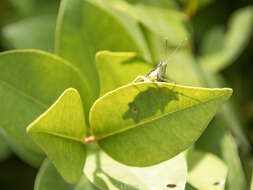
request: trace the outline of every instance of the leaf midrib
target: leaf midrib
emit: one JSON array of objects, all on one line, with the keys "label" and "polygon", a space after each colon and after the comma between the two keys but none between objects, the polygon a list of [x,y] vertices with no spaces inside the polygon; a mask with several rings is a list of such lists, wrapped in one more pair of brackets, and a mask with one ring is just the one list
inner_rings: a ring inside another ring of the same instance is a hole
[{"label": "leaf midrib", "polygon": [[73,137],[66,135],[51,131],[45,130],[41,131],[43,130],[37,130],[30,133],[42,133],[58,137],[65,139],[71,140],[77,142],[81,142],[79,143],[85,144],[85,138],[81,139],[83,138]]},{"label": "leaf midrib", "polygon": [[137,124],[131,125],[125,128],[123,128],[119,130],[117,130],[109,134],[96,137],[94,134],[96,141],[101,140],[108,137],[121,133],[125,131],[130,130],[134,128],[145,124],[151,122],[155,120],[159,120],[159,119],[164,117],[170,114],[173,114],[177,112],[186,110],[193,107],[198,106],[201,104],[205,104],[218,98],[226,95],[227,94],[222,94],[224,95],[217,96],[213,98],[211,98],[206,101],[201,102],[190,106],[186,107],[185,108],[170,112],[163,114],[160,115],[152,118],[148,120],[146,120]]}]

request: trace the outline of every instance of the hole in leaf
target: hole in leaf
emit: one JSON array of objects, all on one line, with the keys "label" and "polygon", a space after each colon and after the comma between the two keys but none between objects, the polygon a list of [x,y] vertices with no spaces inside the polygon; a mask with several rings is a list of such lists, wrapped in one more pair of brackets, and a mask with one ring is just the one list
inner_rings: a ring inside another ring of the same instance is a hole
[{"label": "hole in leaf", "polygon": [[176,184],[167,184],[166,187],[169,188],[175,188],[176,186]]},{"label": "hole in leaf", "polygon": [[221,181],[217,181],[212,184],[216,186],[219,185],[224,185],[225,184],[225,180],[219,180]]},{"label": "hole in leaf", "polygon": [[212,184],[216,186],[220,184],[221,183],[217,182],[219,181],[215,182]]},{"label": "hole in leaf", "polygon": [[131,112],[133,113],[137,113],[138,111],[137,107],[134,105],[131,107]]}]

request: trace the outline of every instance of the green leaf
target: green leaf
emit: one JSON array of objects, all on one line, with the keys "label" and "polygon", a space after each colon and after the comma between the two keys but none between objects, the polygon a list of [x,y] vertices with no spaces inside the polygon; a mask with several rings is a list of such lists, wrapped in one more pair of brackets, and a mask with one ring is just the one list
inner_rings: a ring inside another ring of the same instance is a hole
[{"label": "green leaf", "polygon": [[134,53],[115,53],[107,51],[103,51],[96,54],[96,64],[99,75],[100,87],[100,95],[104,95],[104,94],[121,86],[127,84],[131,82],[139,75],[145,75],[151,71],[152,70],[152,66],[146,63]]},{"label": "green leaf", "polygon": [[99,87],[98,76],[94,62],[96,52],[100,50],[123,51],[131,51],[136,52],[148,60],[150,60],[150,56],[140,29],[137,22],[129,16],[118,11],[112,8],[102,1],[96,0],[63,0],[60,8],[57,26],[56,41],[56,53],[62,57],[72,62],[82,73],[88,80],[93,92],[94,97],[98,97],[99,93]]},{"label": "green leaf", "polygon": [[194,86],[201,86],[201,87],[205,86],[201,74],[199,66],[197,64],[195,59],[192,54],[185,50],[181,51],[179,51],[175,54],[171,58],[168,62],[167,70],[166,72],[166,76],[171,79],[177,83],[185,85]]},{"label": "green leaf", "polygon": [[72,65],[60,58],[44,52],[33,50],[18,50],[2,53],[0,55],[0,125],[10,137],[14,138],[17,142],[34,151],[41,152],[32,139],[27,135],[25,130],[27,126],[49,107],[65,89],[72,87],[77,89],[80,93],[82,95],[85,113],[88,117],[88,111],[94,97],[90,96],[90,92],[86,84],[86,81]]},{"label": "green leaf", "polygon": [[188,183],[186,183],[186,185],[185,190],[198,190],[196,188],[192,186]]},{"label": "green leaf", "polygon": [[[186,178],[187,170],[186,161],[183,155],[179,155],[168,161],[162,163],[158,165],[150,167],[142,168],[131,167],[123,165],[115,161],[108,156],[103,152],[95,147],[89,152],[86,163],[84,172],[92,182],[96,185],[101,189],[106,190],[122,190],[126,189],[133,190],[142,190],[165,189],[171,189],[167,187],[173,187],[173,190],[183,190],[186,182]],[[146,157],[146,155],[143,156]]]},{"label": "green leaf", "polygon": [[225,34],[224,27],[220,25],[216,26],[214,26],[206,35],[201,45],[200,50],[201,51],[200,53],[202,56],[215,54],[223,50],[225,45],[225,40],[224,42]]},{"label": "green leaf", "polygon": [[[246,46],[251,36],[253,29],[253,7],[251,6],[250,6],[237,11],[233,14],[230,20],[228,27],[228,29],[224,37],[224,45],[223,49],[214,54],[210,54],[206,55],[200,57],[199,60],[204,67],[205,68],[209,71],[216,72],[218,72],[224,69],[234,62],[239,56],[242,52]],[[208,46],[206,45],[201,45],[204,46]],[[218,43],[222,43],[222,40],[221,42]],[[209,37],[209,35],[206,36]],[[214,44],[213,47],[215,47]]]},{"label": "green leaf", "polygon": [[178,11],[174,10],[168,10],[161,8],[150,6],[138,5],[127,11],[132,11],[130,14],[134,17],[154,34],[159,36],[162,40],[160,42],[163,48],[162,54],[163,52],[164,54],[164,45],[163,40],[164,42],[166,38],[167,39],[170,45],[176,47],[177,47],[179,43],[187,37],[189,36],[185,23],[185,15],[182,13]]},{"label": "green leaf", "polygon": [[41,16],[29,18],[7,25],[3,28],[3,37],[4,37],[7,44],[10,48],[21,49],[28,49],[32,48],[37,49],[53,52],[54,46],[54,38],[56,22],[56,16],[54,15],[49,15],[51,16],[45,15],[47,16]]},{"label": "green leaf", "polygon": [[201,8],[205,7],[210,4],[216,1],[214,0],[193,0],[191,1],[187,0],[179,0],[180,2],[188,5],[188,7],[191,6],[196,6],[196,8],[200,7]]},{"label": "green leaf", "polygon": [[89,190],[98,190],[95,186],[88,181],[87,177],[86,177],[83,175],[79,181],[75,184],[68,184],[61,176],[57,171],[52,163],[47,159],[46,159],[40,169],[38,173],[35,181],[35,185],[34,190],[54,190],[58,189],[63,190],[84,190],[82,189]]},{"label": "green leaf", "polygon": [[45,158],[45,155],[43,154],[32,151],[16,141],[15,139],[9,136],[0,128],[0,133],[4,138],[8,145],[15,154],[17,156],[26,163],[35,168],[39,168],[41,164]]},{"label": "green leaf", "polygon": [[59,5],[60,0],[21,0],[23,1],[17,0],[7,0],[11,2],[13,7],[15,7],[18,12],[23,16],[27,17],[28,16],[38,15],[45,14],[56,13]]},{"label": "green leaf", "polygon": [[52,163],[49,159],[45,159],[38,173],[35,181],[34,190],[54,190],[58,189],[65,190],[69,190],[73,189],[74,185],[70,184],[67,183],[61,176],[57,171],[53,164]]},{"label": "green leaf", "polygon": [[63,92],[63,93],[55,103],[44,113],[32,123],[31,123],[27,129],[27,132],[32,136],[35,141],[43,150],[52,161],[57,169],[66,181],[70,183],[75,183],[80,179],[84,165],[86,157],[86,152],[84,144],[84,140],[86,136],[87,130],[85,123],[81,99],[78,92],[74,89],[70,88]]},{"label": "green leaf", "polygon": [[228,169],[225,163],[217,157],[214,155],[210,153],[202,152],[195,150],[188,152],[187,157],[188,170],[187,181],[189,183],[194,187],[201,190],[223,190],[225,186],[225,182],[226,180]]},{"label": "green leaf", "polygon": [[[98,70],[100,81],[100,86],[101,90],[100,94],[102,95],[121,86],[131,82],[139,75],[145,75],[149,73],[152,69],[151,65],[146,63],[134,53],[116,53],[105,51],[97,53],[96,59],[96,65]],[[180,51],[172,57],[168,63],[168,67],[166,75],[173,81],[186,85],[199,86],[204,86],[203,81],[202,83],[198,72],[199,69],[194,59],[191,54],[186,51]]]},{"label": "green leaf", "polygon": [[229,174],[227,180],[227,186],[229,190],[247,189],[249,188],[247,183],[245,174],[243,168],[242,162],[241,162],[238,150],[238,147],[235,140],[233,138],[231,134],[226,134],[226,135],[223,139],[222,143],[223,157],[228,166],[229,170]]},{"label": "green leaf", "polygon": [[95,102],[90,111],[90,123],[94,137],[103,150],[116,160],[127,165],[138,166],[147,166],[159,163],[175,156],[189,147],[197,140],[215,114],[218,108],[232,95],[232,89],[210,89],[189,87],[165,83],[140,83],[127,85],[106,94]]},{"label": "green leaf", "polygon": [[[108,3],[114,8],[121,11],[126,13],[139,22],[144,25],[156,34],[164,38],[167,38],[169,42],[171,42],[176,47],[180,41],[189,35],[184,22],[185,20],[185,15],[182,13],[174,9],[166,9],[167,7],[156,6],[152,5],[148,1],[141,3],[133,3],[122,0],[109,0]],[[162,5],[161,1],[155,3]]]},{"label": "green leaf", "polygon": [[[217,114],[217,116],[212,122],[205,132],[195,144],[195,147],[203,151],[207,151],[211,152],[216,155],[224,161],[228,167],[229,171],[228,172],[228,176],[226,181],[226,185],[229,190],[247,189],[247,183],[244,171],[243,172],[242,163],[238,151],[238,147],[234,138],[233,138],[228,130],[230,125],[221,114]],[[244,149],[246,147],[240,146]],[[215,139],[215,141],[212,140]]]},{"label": "green leaf", "polygon": [[250,190],[253,190],[253,171],[251,175]]},{"label": "green leaf", "polygon": [[9,157],[9,156],[11,153],[11,151],[9,147],[7,142],[6,141],[3,136],[4,135],[0,133],[0,161],[4,160]]},{"label": "green leaf", "polygon": [[[135,4],[140,4],[152,6],[164,8],[169,9],[178,9],[179,7],[177,2],[173,0],[169,1],[165,0],[125,0],[129,3],[134,5]],[[116,3],[120,0],[110,0]]]},{"label": "green leaf", "polygon": [[[229,130],[230,129],[232,133],[240,144],[244,150],[244,151],[248,151],[250,147],[249,143],[244,133],[242,125],[240,122],[240,120],[236,114],[234,110],[235,110],[235,106],[230,102],[227,102],[222,108],[218,114],[217,115],[221,121],[218,121],[220,127],[218,128],[226,126]],[[225,86],[224,78],[223,80],[222,77],[219,73],[214,74],[206,71],[207,70],[201,69],[202,71],[202,76],[203,80],[205,80],[207,86],[211,88],[216,87],[221,87]]]},{"label": "green leaf", "polygon": [[152,61],[155,62],[162,60],[160,59],[165,59],[165,55],[164,51],[165,47],[164,44],[166,38],[173,50],[179,45],[182,40],[189,36],[189,32],[187,30],[185,23],[185,15],[177,10],[171,9],[165,9],[165,7],[150,6],[148,2],[146,3],[127,3],[126,1],[118,0],[110,0],[109,2],[114,8],[126,13],[129,15],[141,24],[143,32],[148,44],[152,57]]}]

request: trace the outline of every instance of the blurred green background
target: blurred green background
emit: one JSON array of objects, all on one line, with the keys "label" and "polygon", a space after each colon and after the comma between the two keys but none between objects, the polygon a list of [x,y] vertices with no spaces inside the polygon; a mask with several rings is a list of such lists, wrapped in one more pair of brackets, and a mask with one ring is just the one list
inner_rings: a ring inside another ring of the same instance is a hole
[{"label": "blurred green background", "polygon": [[[0,51],[4,51],[14,49],[23,49],[32,48],[44,50],[53,53],[54,51],[54,39],[57,14],[59,8],[60,0],[1,0],[0,5]],[[253,0],[175,0],[170,2],[177,4],[181,12],[185,13],[187,18],[194,45],[192,47],[194,53],[196,56],[206,53],[202,51],[211,51],[202,46],[204,40],[211,39],[216,51],[220,49],[219,44],[222,44],[223,36],[227,29],[228,24],[232,14],[238,10],[249,6],[253,6]],[[234,91],[233,100],[236,106],[236,112],[240,119],[243,125],[245,133],[252,148],[253,142],[253,84],[253,29],[251,29],[245,45],[234,58],[230,61],[229,66],[222,70],[221,73],[224,77],[226,81],[226,86],[232,87]],[[10,189],[28,190],[33,189],[34,182],[38,169],[27,164],[18,157],[12,152],[16,152],[7,140],[3,131],[0,131],[0,190]],[[235,40],[235,44],[230,44],[232,49],[238,45]],[[239,37],[241,28],[239,25],[237,30]],[[127,0],[130,2],[137,2],[134,0]],[[250,168],[245,169],[250,171]],[[252,149],[250,153],[253,154]]]}]

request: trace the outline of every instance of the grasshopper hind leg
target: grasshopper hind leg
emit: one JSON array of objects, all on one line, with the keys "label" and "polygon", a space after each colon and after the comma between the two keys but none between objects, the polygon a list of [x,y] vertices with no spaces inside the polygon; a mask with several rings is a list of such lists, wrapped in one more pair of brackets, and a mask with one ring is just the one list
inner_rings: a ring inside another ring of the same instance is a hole
[{"label": "grasshopper hind leg", "polygon": [[[133,83],[139,82],[137,81],[142,82],[144,82],[142,81],[147,82],[150,82],[150,78],[149,80],[146,76],[140,75],[136,77],[132,82]],[[138,80],[142,80],[140,81]]]}]

